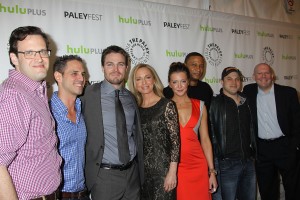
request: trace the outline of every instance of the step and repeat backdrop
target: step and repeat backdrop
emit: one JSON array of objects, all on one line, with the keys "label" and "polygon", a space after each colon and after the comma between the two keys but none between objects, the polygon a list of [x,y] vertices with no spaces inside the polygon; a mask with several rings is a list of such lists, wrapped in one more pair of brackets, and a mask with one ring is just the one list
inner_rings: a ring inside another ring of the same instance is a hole
[{"label": "step and repeat backdrop", "polygon": [[[189,52],[196,51],[204,55],[207,61],[204,81],[210,84],[215,93],[219,93],[221,72],[225,67],[234,66],[240,69],[245,76],[244,84],[253,83],[252,77],[253,69],[256,64],[263,62],[270,64],[275,70],[278,83],[293,86],[299,91],[300,87],[300,80],[298,79],[300,51],[300,26],[296,25],[234,15],[154,3],[129,0],[57,0],[53,1],[35,0],[0,0],[0,83],[8,76],[8,70],[12,68],[9,61],[8,52],[8,40],[11,32],[18,26],[32,25],[41,27],[51,38],[51,65],[56,57],[66,54],[77,54],[85,60],[89,75],[88,85],[103,80],[103,74],[101,68],[101,53],[107,46],[118,45],[124,48],[130,55],[132,60],[131,67],[139,63],[146,63],[152,65],[157,71],[163,83],[167,85],[167,74],[170,63],[179,61],[183,62],[185,57]],[[49,93],[57,89],[52,77],[51,69],[47,80],[49,88]]]}]

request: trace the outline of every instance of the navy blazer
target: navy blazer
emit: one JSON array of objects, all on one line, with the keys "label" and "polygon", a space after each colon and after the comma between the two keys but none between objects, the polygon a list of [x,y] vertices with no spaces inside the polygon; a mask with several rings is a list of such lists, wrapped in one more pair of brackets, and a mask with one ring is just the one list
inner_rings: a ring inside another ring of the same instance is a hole
[{"label": "navy blazer", "polygon": [[[84,94],[81,98],[82,104],[82,111],[85,121],[87,129],[86,155],[86,164],[85,168],[86,184],[89,191],[96,181],[98,173],[100,169],[100,165],[102,161],[104,150],[104,131],[102,114],[101,101],[101,83],[97,83],[87,87]],[[130,95],[134,104],[136,112],[135,119],[136,126],[133,131],[135,142],[137,149],[137,154],[136,159],[139,166],[139,170],[140,182],[142,186],[144,179],[144,173],[143,150],[143,137],[140,124],[140,118],[137,104],[135,103],[136,101],[133,95]]]},{"label": "navy blazer", "polygon": [[[274,83],[274,90],[277,115],[278,122],[282,132],[291,139],[292,147],[300,147],[300,107],[297,92],[294,88],[288,86],[284,86],[280,85]],[[254,121],[256,136],[258,136],[257,115],[257,106],[256,102],[257,100],[258,86],[255,82],[254,84],[249,84],[244,87],[243,92],[249,99],[249,103],[254,117]]]}]

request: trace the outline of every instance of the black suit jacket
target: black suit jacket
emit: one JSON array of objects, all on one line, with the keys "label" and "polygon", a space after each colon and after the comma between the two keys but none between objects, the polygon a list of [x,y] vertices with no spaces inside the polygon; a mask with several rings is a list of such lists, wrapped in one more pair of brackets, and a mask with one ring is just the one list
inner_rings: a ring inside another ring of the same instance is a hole
[{"label": "black suit jacket", "polygon": [[[279,125],[283,134],[289,137],[291,142],[292,147],[300,147],[300,107],[297,92],[294,88],[288,86],[284,86],[276,84],[274,84],[275,104],[276,102],[277,117]],[[254,84],[250,84],[245,86],[242,92],[249,98],[250,102],[250,106],[254,117],[254,121],[256,136],[258,136],[257,115],[257,106],[256,102],[257,100],[258,86],[255,82]]]},{"label": "black suit jacket", "polygon": [[[104,150],[104,131],[102,114],[101,101],[101,83],[97,83],[87,87],[84,94],[81,98],[82,102],[82,111],[85,121],[87,129],[86,155],[86,164],[85,169],[86,183],[89,191],[96,181],[98,172],[102,161]],[[134,95],[130,95],[135,106],[136,111],[135,120],[136,125],[133,131],[135,142],[137,149],[137,154],[136,159],[138,163],[139,167],[139,171],[141,186],[144,180],[144,173],[143,150],[143,137],[140,125],[140,118],[137,105],[135,101]]]}]

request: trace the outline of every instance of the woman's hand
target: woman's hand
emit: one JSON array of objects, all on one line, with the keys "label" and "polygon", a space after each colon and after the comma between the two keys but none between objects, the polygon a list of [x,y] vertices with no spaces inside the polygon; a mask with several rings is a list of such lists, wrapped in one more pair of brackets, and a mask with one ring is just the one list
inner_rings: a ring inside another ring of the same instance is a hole
[{"label": "woman's hand", "polygon": [[172,172],[169,170],[165,178],[164,185],[164,190],[167,192],[169,192],[174,189],[177,185],[177,177],[176,173]]},{"label": "woman's hand", "polygon": [[216,178],[216,174],[215,173],[211,173],[209,177],[209,189],[210,193],[212,193],[216,192],[218,185]]}]

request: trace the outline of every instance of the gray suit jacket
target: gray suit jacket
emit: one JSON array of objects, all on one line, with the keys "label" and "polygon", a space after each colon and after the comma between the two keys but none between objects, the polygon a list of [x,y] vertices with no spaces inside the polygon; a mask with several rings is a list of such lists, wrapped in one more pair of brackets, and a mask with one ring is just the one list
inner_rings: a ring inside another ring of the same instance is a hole
[{"label": "gray suit jacket", "polygon": [[[101,102],[101,83],[97,83],[87,87],[84,94],[81,98],[82,104],[82,111],[85,121],[87,129],[86,155],[86,164],[85,168],[86,184],[89,191],[96,181],[100,166],[103,157],[104,149],[104,133],[102,113]],[[143,150],[143,137],[142,133],[141,128],[140,118],[137,104],[133,95],[130,95],[134,104],[136,108],[135,122],[136,124],[135,129],[133,132],[137,149],[137,154],[136,159],[139,166],[140,183],[143,184],[144,178],[144,173]]]}]

